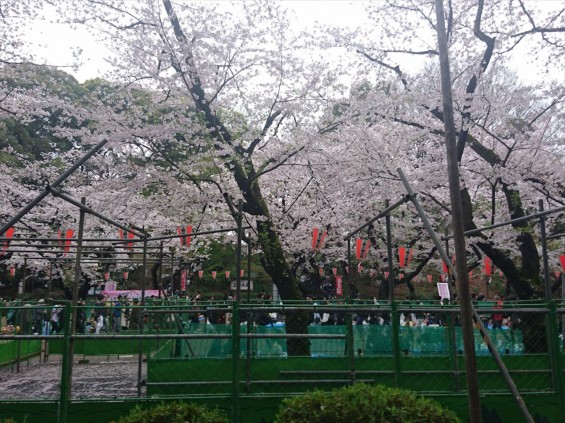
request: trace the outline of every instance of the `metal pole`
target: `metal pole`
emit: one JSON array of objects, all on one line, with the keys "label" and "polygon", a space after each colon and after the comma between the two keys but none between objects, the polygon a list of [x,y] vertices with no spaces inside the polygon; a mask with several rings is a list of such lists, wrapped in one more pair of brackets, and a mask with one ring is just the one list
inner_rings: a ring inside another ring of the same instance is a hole
[{"label": "metal pole", "polygon": [[7,230],[14,225],[33,208],[43,200],[49,193],[51,188],[55,188],[60,185],[81,166],[103,147],[109,140],[103,140],[94,147],[59,177],[57,180],[52,183],[41,193],[18,213],[0,229],[0,235],[4,235]]},{"label": "metal pole", "polygon": [[252,249],[251,238],[251,234],[249,233],[247,237],[248,243],[248,250],[247,255],[248,253],[247,270],[247,299],[248,305],[250,302],[251,279]]},{"label": "metal pole", "polygon": [[141,238],[145,236],[145,235],[117,222],[110,219],[86,206],[84,201],[79,202],[55,189],[51,187],[46,188],[56,197],[59,197],[64,200],[86,212],[98,218],[127,232],[130,232]]},{"label": "metal pole", "polygon": [[[524,401],[519,392],[498,352],[492,342],[488,333],[483,324],[479,314],[471,303],[471,308],[475,322],[479,326],[479,330],[484,341],[487,346],[506,383],[513,395],[522,414],[528,423],[535,423],[528,411]],[[423,223],[440,254],[454,275],[457,281],[457,275],[441,244],[440,240],[434,231],[426,216],[424,211],[405,176],[399,167],[397,171],[408,193],[412,195],[412,201],[416,208]]]},{"label": "metal pole", "polygon": [[[170,286],[173,293],[174,296],[174,284],[173,277],[174,259],[174,255],[175,254],[171,253],[170,274]],[[182,282],[182,274],[180,274],[181,284]],[[179,290],[179,294],[180,293],[182,289],[182,285]],[[180,272],[180,267],[179,269],[179,274]]]},{"label": "metal pole", "polygon": [[[565,271],[564,271],[562,272],[561,273],[561,281],[562,287],[561,285],[562,291],[562,302],[565,306]],[[562,336],[562,344],[565,345],[565,313],[563,313],[561,318],[562,326],[561,330]]]},{"label": "metal pole", "polygon": [[242,219],[243,215],[242,208],[242,200],[238,200],[237,219],[237,228],[238,226],[237,238],[236,255],[237,253],[236,262],[236,267],[237,301],[240,301],[241,287],[241,259],[242,249],[241,247],[243,231],[242,226]]},{"label": "metal pole", "polygon": [[70,379],[70,368],[72,359],[70,355],[71,329],[71,309],[68,302],[64,305],[63,328],[64,337],[63,346],[64,344],[63,351],[61,374],[60,397],[58,407],[58,423],[66,423],[68,420],[68,408],[70,397],[70,387],[68,383]]},{"label": "metal pole", "polygon": [[158,271],[158,277],[157,286],[159,290],[162,290],[162,272],[164,264],[163,261],[163,256],[164,258],[163,251],[163,243],[161,240],[159,254],[159,259],[160,265]]},{"label": "metal pole", "polygon": [[[143,273],[141,278],[142,282],[141,307],[145,305],[145,292],[147,272],[147,238],[144,238],[143,261],[142,269]],[[140,337],[138,344],[138,369],[137,367],[138,374],[137,391],[138,397],[141,397],[142,379],[143,348],[143,341]],[[144,334],[144,310],[143,308],[140,314],[139,329],[140,334]]]},{"label": "metal pole", "polygon": [[[390,214],[387,213],[385,219],[386,228],[387,246],[388,275],[389,299],[392,304],[395,298],[394,291],[394,272],[393,259],[392,242],[392,238],[391,221]],[[385,201],[385,206],[388,210],[389,206],[389,201],[387,198]],[[392,320],[392,314],[391,317]]]},{"label": "metal pole", "polygon": [[49,268],[48,287],[48,295],[49,299],[51,297],[52,281],[52,274],[53,262],[51,259],[49,262]]},{"label": "metal pole", "polygon": [[392,205],[388,206],[376,216],[371,219],[367,222],[353,231],[344,236],[344,240],[352,237],[363,229],[367,227],[377,220],[387,215],[391,211],[395,209],[399,206],[409,201],[410,197],[406,195]]},{"label": "metal pole", "polygon": [[[392,345],[394,373],[395,375],[395,384],[398,388],[402,385],[400,360],[399,317],[396,306],[395,300],[394,271],[392,243],[392,239],[391,218],[390,213],[386,213],[385,218],[387,245],[388,276],[389,297],[391,308],[390,316],[391,322]],[[389,205],[390,201],[386,198],[385,203],[385,209],[388,210],[392,208]],[[410,195],[403,198],[409,199]]]},{"label": "metal pole", "polygon": [[243,229],[242,224],[243,213],[242,208],[242,200],[238,200],[237,217],[237,226],[238,228],[237,237],[236,279],[236,298],[233,303],[232,340],[232,412],[232,423],[239,423],[239,417],[240,365],[240,314],[239,309],[240,305],[241,285],[241,246]]},{"label": "metal pole", "polygon": [[[546,210],[542,212],[531,214],[503,222],[467,231],[463,232],[466,236],[475,235],[487,230],[493,229],[511,224],[519,223],[531,220],[535,218],[546,216],[550,214],[556,213],[565,210],[565,205],[554,209]],[[549,239],[557,238],[563,236],[563,234],[555,234],[557,235],[548,236],[548,240]],[[452,235],[445,238],[451,238],[454,236]]]},{"label": "metal pole", "polygon": [[347,253],[347,279],[349,291],[349,297],[350,303],[353,298],[352,282],[351,273],[351,238],[347,238],[347,248],[348,246]]},{"label": "metal pole", "polygon": [[[76,331],[77,319],[78,287],[79,288],[81,277],[81,271],[82,239],[84,234],[85,210],[81,208],[79,215],[79,225],[77,239],[77,249],[75,261],[75,266],[74,279],[72,287],[72,294],[70,328],[71,335],[74,335]],[[69,341],[68,350],[64,351],[70,355],[70,359],[68,365],[68,371],[65,375],[68,390],[67,397],[70,398],[72,389],[72,376],[73,366],[74,344],[72,337]],[[85,204],[86,199],[83,196],[80,203]]]},{"label": "metal pole", "polygon": [[[20,305],[23,306],[24,302],[25,283],[27,276],[27,258],[28,257],[24,258],[23,277],[21,283],[20,293],[21,291]],[[23,333],[24,329],[24,320],[25,308],[20,309],[19,318],[20,333]],[[21,345],[21,341],[18,341],[17,346],[17,359],[16,372],[19,373],[20,369]]]},{"label": "metal pole", "polygon": [[[549,276],[549,269],[548,258],[547,245],[546,232],[545,217],[541,215],[540,220],[540,232],[542,248],[543,271],[545,296],[545,299],[548,304],[552,297]],[[541,198],[538,202],[540,212],[543,212],[544,210],[543,200]]]}]

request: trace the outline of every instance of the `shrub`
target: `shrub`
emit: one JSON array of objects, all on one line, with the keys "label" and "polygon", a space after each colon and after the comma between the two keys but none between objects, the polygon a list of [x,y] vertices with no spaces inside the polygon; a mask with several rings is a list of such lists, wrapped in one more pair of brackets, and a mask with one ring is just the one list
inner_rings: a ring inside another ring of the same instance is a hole
[{"label": "shrub", "polygon": [[418,396],[413,392],[407,390],[362,384],[357,384],[329,391],[316,390],[297,397],[287,398],[283,401],[275,419],[275,423],[325,423],[329,422],[340,423],[351,423],[355,422],[370,423],[456,423],[460,421],[453,411],[445,409],[435,401]]},{"label": "shrub", "polygon": [[171,403],[161,404],[148,409],[144,409],[139,406],[135,407],[127,416],[120,418],[119,423],[228,423],[227,417],[217,410],[212,410],[199,405],[188,403],[177,403],[173,402]]}]

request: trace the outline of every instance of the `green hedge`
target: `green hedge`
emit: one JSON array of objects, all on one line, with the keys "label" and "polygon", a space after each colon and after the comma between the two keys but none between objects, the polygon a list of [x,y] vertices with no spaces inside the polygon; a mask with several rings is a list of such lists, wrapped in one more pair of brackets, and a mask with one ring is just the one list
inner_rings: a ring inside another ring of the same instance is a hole
[{"label": "green hedge", "polygon": [[284,400],[275,419],[275,423],[325,423],[329,422],[340,423],[360,422],[367,423],[456,423],[461,421],[453,411],[444,408],[435,401],[421,397],[410,391],[376,385],[357,384],[329,391],[316,390],[297,397],[289,398]]}]

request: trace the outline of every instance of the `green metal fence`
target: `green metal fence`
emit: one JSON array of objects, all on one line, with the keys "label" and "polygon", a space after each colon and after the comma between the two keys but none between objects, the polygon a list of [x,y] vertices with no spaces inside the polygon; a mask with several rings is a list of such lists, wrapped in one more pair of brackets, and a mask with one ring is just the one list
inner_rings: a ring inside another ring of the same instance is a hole
[{"label": "green metal fence", "polygon": [[[69,305],[41,304],[0,308],[1,327],[0,344],[0,417],[7,417],[21,403],[21,416],[31,409],[24,404],[40,402],[52,410],[50,416],[36,421],[73,421],[77,404],[99,404],[109,402],[125,404],[146,403],[158,399],[192,399],[215,398],[235,421],[259,421],[243,404],[253,404],[253,398],[280,398],[314,389],[328,389],[342,385],[362,382],[404,387],[426,395],[459,398],[465,403],[466,383],[462,340],[457,306],[426,303],[339,304],[291,303],[280,305],[253,303],[222,302],[189,304],[184,300],[159,305],[121,306],[117,317],[111,304],[73,308]],[[563,394],[563,340],[558,323],[565,310],[561,303],[517,302],[504,304],[502,309],[491,303],[477,305],[485,324],[489,325],[490,346],[499,352],[522,395],[554,397],[554,406],[541,405],[539,414],[565,421]],[[488,345],[476,330],[475,345],[481,394],[490,396],[508,395],[509,389],[490,355]],[[99,331],[93,326],[101,313],[105,322]],[[80,316],[93,316],[92,323],[79,322]],[[71,315],[78,315],[77,324],[71,331]],[[503,319],[499,324],[491,321],[500,313]],[[59,314],[60,322],[51,321],[54,314]],[[466,410],[457,410],[464,419]],[[263,416],[272,417],[273,409]]]}]

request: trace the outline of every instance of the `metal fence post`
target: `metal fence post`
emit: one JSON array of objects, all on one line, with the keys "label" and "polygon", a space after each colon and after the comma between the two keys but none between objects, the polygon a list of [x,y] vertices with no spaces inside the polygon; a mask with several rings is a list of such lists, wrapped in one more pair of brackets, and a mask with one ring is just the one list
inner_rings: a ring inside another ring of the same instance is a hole
[{"label": "metal fence post", "polygon": [[400,326],[399,317],[397,309],[397,305],[396,301],[391,301],[391,311],[392,345],[393,360],[395,380],[395,384],[398,388],[402,386],[401,370],[401,366],[400,359],[401,361],[400,348],[400,335],[399,337]]},{"label": "metal fence post", "polygon": [[354,336],[353,321],[352,317],[351,312],[347,312],[345,321],[346,329],[346,353],[347,359],[349,364],[350,378],[351,383],[354,383],[356,378],[355,371],[355,367]]},{"label": "metal fence post", "polygon": [[562,415],[565,415],[565,396],[563,382],[563,376],[560,358],[559,348],[558,341],[557,343],[559,333],[557,324],[558,320],[556,309],[556,304],[553,300],[548,303],[549,307],[549,315],[548,334],[549,350],[552,375],[553,388],[558,391],[561,405]]},{"label": "metal fence post", "polygon": [[72,359],[71,352],[71,308],[68,302],[64,306],[63,335],[64,335],[63,346],[63,353],[61,375],[60,396],[58,408],[58,417],[57,419],[58,423],[66,423],[68,420],[68,408],[70,396],[70,382],[71,384],[70,376]]},{"label": "metal fence post", "polygon": [[232,302],[232,402],[231,409],[232,423],[239,423],[239,395],[240,373],[240,310],[239,297],[236,300]]}]

